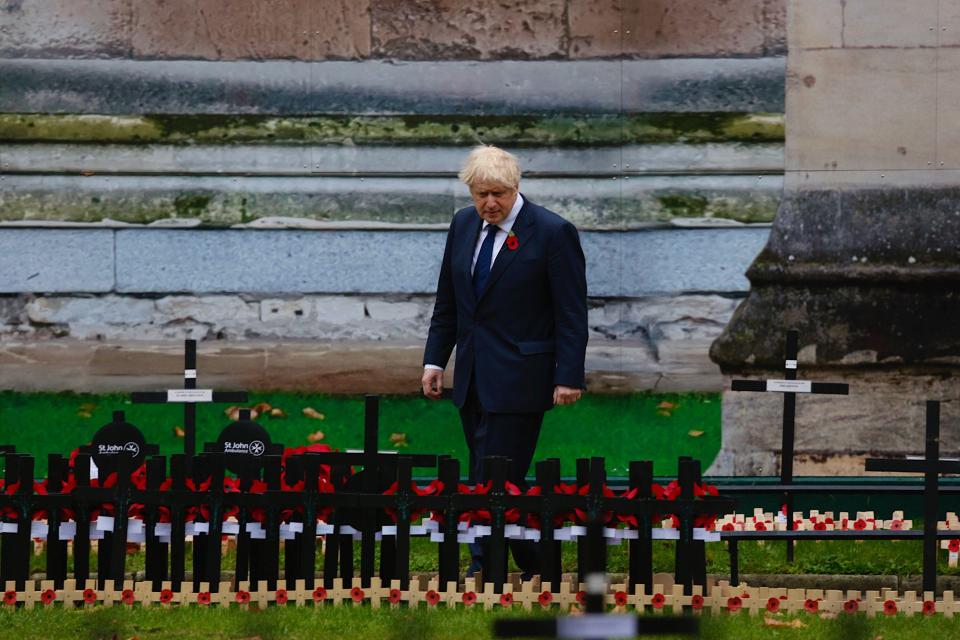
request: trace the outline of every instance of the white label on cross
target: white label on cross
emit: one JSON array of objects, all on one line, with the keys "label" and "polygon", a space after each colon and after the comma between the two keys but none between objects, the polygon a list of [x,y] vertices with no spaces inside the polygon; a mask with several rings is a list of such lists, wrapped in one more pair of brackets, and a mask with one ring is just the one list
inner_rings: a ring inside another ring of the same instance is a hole
[{"label": "white label on cross", "polygon": [[651,531],[651,538],[655,540],[679,540],[680,536],[679,529],[669,528],[653,528]]},{"label": "white label on cross", "polygon": [[200,403],[212,402],[213,389],[173,389],[167,391],[167,402]]},{"label": "white label on cross", "polygon": [[195,369],[185,369],[184,372],[184,378],[187,379],[196,379],[197,377],[197,370]]},{"label": "white label on cross", "polygon": [[637,615],[615,614],[587,614],[583,615],[557,618],[556,638],[597,638],[606,637],[610,638],[633,637],[637,635],[638,624]]},{"label": "white label on cross", "polygon": [[766,380],[766,391],[804,393],[810,393],[812,386],[811,381],[797,380]]},{"label": "white label on cross", "polygon": [[788,369],[797,369],[798,365],[798,361],[794,359],[789,359],[785,361],[785,368]]},{"label": "white label on cross", "polygon": [[76,535],[76,522],[72,521],[61,522],[59,526],[59,540],[64,541],[73,540]]}]

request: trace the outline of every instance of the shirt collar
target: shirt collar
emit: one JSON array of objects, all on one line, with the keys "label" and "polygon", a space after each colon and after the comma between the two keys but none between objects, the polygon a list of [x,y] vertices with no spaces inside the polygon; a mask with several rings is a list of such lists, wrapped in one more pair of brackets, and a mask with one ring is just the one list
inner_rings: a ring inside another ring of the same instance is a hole
[{"label": "shirt collar", "polygon": [[[515,202],[508,216],[498,225],[499,229],[509,234],[524,203],[523,198],[518,191]],[[484,222],[482,228],[482,232],[485,232],[490,223]]]}]

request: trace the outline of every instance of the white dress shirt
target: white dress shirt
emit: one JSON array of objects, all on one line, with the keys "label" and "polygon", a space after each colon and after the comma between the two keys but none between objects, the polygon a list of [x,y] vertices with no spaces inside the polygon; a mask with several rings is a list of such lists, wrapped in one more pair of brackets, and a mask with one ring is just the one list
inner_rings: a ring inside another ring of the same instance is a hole
[{"label": "white dress shirt", "polygon": [[[491,261],[491,270],[498,254],[502,248],[523,205],[523,198],[518,192],[516,199],[508,215],[498,226],[499,228],[495,235]],[[486,236],[487,230],[489,223],[485,221],[483,224],[474,249],[471,266],[471,275],[474,271],[482,244]],[[428,369],[443,370],[443,367],[433,364],[425,364],[423,368]]]},{"label": "white dress shirt", "polygon": [[[498,254],[505,242],[523,204],[523,197],[518,193],[514,204],[506,218],[498,225],[499,229],[496,233],[494,243],[491,260],[491,270]],[[473,274],[482,244],[486,236],[487,230],[489,226],[489,222],[484,222],[475,246],[471,266],[471,274]]]}]

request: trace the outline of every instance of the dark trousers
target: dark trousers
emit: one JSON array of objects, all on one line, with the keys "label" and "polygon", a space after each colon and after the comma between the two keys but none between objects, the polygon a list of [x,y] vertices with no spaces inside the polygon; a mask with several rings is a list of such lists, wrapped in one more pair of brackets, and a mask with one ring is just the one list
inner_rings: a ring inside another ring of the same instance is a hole
[{"label": "dark trousers", "polygon": [[[488,476],[482,460],[488,456],[503,456],[512,459],[508,469],[507,479],[523,490],[527,488],[525,477],[533,459],[544,413],[489,413],[481,405],[474,385],[471,381],[464,406],[459,410],[465,438],[470,452],[470,482],[486,482]],[[539,566],[536,544],[532,541],[510,540],[510,546],[515,562],[522,572],[529,575],[538,574]],[[482,544],[471,544],[471,552],[475,565],[481,562]]]}]

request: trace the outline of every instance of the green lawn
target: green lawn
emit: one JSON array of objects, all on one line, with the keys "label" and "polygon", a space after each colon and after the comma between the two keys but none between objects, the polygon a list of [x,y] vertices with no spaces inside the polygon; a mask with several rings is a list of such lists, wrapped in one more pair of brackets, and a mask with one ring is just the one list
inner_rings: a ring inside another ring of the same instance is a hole
[{"label": "green lawn", "polygon": [[[656,475],[675,475],[677,456],[688,455],[701,460],[705,470],[717,454],[720,444],[720,400],[718,394],[636,394],[617,396],[586,396],[574,406],[556,408],[546,414],[536,458],[560,457],[565,475],[574,474],[576,457],[606,456],[608,475],[626,477],[629,460],[653,459]],[[14,444],[18,451],[36,455],[38,475],[45,473],[47,453],[68,454],[74,447],[87,443],[99,427],[110,421],[113,410],[124,410],[129,421],[141,428],[149,442],[159,445],[163,455],[182,451],[182,440],[173,433],[176,426],[182,425],[182,408],[166,405],[133,405],[125,394],[102,395],[0,392],[0,444]],[[266,402],[285,411],[287,418],[259,418],[274,440],[291,447],[307,443],[307,435],[319,430],[325,434],[324,442],[338,449],[362,447],[363,398],[284,393],[252,393],[248,405]],[[380,449],[392,449],[391,433],[404,433],[409,446],[398,450],[405,452],[451,454],[465,462],[466,451],[456,408],[448,401],[429,401],[418,397],[394,396],[381,399]],[[205,405],[198,409],[198,445],[214,441],[222,428],[228,424],[223,405]],[[309,406],[324,415],[323,420],[306,417],[302,411]]]},{"label": "green lawn", "polygon": [[[293,640],[323,638],[364,638],[410,640],[448,639],[466,640],[491,638],[492,623],[497,617],[540,615],[516,610],[508,612],[473,609],[376,609],[344,606],[316,608],[272,607],[266,610],[175,608],[98,608],[87,610],[67,610],[49,608],[15,611],[5,607],[0,612],[0,627],[5,637],[21,640],[59,638],[90,640],[184,638],[204,638],[208,640]],[[702,615],[701,620],[701,637],[716,640],[760,640],[806,638],[841,638],[845,640],[875,640],[879,638],[903,640],[929,640],[933,638],[955,638],[960,634],[960,618],[905,616],[867,618],[863,615],[826,618],[805,614],[775,617],[779,620],[800,620],[801,628],[776,628],[765,625],[764,617],[741,614]]]}]

